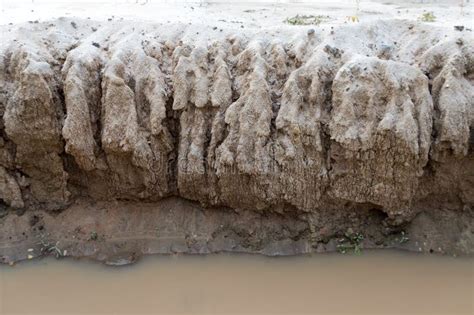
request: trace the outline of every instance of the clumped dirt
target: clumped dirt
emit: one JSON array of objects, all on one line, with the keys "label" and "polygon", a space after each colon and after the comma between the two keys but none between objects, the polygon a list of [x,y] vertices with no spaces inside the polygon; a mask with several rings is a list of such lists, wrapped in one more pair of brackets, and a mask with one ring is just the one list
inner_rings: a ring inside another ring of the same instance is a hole
[{"label": "clumped dirt", "polygon": [[474,253],[474,152],[474,39],[472,32],[441,28],[399,20],[378,21],[309,31],[300,29],[285,32],[224,30],[216,34],[203,26],[114,23],[103,26],[91,21],[60,19],[53,22],[16,27],[0,48],[0,196],[4,215],[0,222],[0,255],[5,263],[29,257],[30,252],[92,257],[108,262],[112,257],[137,256],[148,253],[240,251],[282,255],[350,248],[394,247],[454,254]]}]

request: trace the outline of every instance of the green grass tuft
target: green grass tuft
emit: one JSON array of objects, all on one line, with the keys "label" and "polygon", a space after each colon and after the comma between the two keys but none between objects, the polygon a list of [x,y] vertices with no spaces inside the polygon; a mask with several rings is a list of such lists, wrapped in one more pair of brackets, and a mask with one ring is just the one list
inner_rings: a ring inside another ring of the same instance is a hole
[{"label": "green grass tuft", "polygon": [[286,23],[292,25],[318,25],[324,22],[326,22],[330,20],[330,16],[318,15],[296,15],[296,16],[288,18],[284,21]]},{"label": "green grass tuft", "polygon": [[436,16],[432,13],[434,12],[424,12],[419,18],[420,21],[425,22],[435,22],[436,20]]}]

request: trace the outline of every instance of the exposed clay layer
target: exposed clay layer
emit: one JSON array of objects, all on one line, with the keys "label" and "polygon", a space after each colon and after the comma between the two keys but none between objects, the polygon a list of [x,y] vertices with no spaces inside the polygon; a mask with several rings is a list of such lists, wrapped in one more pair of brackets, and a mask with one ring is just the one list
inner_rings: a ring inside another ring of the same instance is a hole
[{"label": "exposed clay layer", "polygon": [[[393,227],[386,223],[386,215],[369,207],[336,212],[323,210],[316,213],[297,214],[291,209],[284,209],[283,213],[242,210],[238,212],[225,207],[203,208],[197,203],[172,196],[155,203],[131,202],[77,202],[58,214],[42,211],[30,211],[21,216],[9,215],[0,222],[0,227],[5,234],[0,241],[0,262],[7,263],[48,255],[59,257],[84,257],[115,265],[132,263],[143,255],[156,254],[204,254],[220,252],[235,252],[259,254],[274,256],[308,254],[335,251],[351,253],[361,250],[394,248],[412,251],[454,255],[461,255],[472,252],[471,214],[466,211],[435,210],[419,213],[416,218],[400,227]],[[357,235],[363,235],[363,239],[356,240]]]},{"label": "exposed clay layer", "polygon": [[[466,224],[441,233],[446,238],[455,238],[443,252],[473,253],[474,183],[474,38],[472,33],[430,27],[404,21],[381,21],[314,32],[298,31],[249,31],[245,34],[199,32],[207,27],[180,25],[170,26],[113,22],[103,27],[93,22],[61,19],[54,22],[18,28],[6,36],[0,51],[0,192],[2,207],[30,212],[69,209],[65,212],[72,216],[73,203],[80,200],[107,202],[122,200],[147,208],[149,203],[160,204],[160,200],[174,196],[198,202],[202,208],[233,209],[240,215],[221,217],[233,227],[231,222],[251,220],[252,216],[295,218],[310,229],[309,248],[317,249],[322,234],[336,237],[345,233],[344,224],[334,225],[337,220],[352,213],[363,221],[370,218],[370,211],[384,215],[383,226],[400,231],[423,214],[434,217],[447,212],[446,221],[458,216]],[[3,219],[0,243],[7,244],[10,233],[22,231],[6,227],[12,214]],[[360,234],[369,228],[366,224],[350,223],[351,230]],[[274,253],[284,250],[275,244]],[[272,250],[251,250],[270,254]],[[273,233],[284,233],[281,226]]]}]

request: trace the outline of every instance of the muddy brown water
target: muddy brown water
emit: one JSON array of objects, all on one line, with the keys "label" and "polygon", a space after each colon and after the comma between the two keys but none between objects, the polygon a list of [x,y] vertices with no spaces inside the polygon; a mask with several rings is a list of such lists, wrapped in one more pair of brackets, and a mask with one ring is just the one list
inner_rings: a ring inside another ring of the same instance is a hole
[{"label": "muddy brown water", "polygon": [[390,251],[364,252],[361,256],[325,254],[308,257],[270,258],[259,256],[221,254],[205,256],[172,256],[148,257],[133,265],[124,267],[110,267],[86,261],[44,259],[18,264],[14,267],[0,266],[0,314],[155,314],[159,313],[180,314],[385,314],[473,314],[474,259],[419,255]]}]

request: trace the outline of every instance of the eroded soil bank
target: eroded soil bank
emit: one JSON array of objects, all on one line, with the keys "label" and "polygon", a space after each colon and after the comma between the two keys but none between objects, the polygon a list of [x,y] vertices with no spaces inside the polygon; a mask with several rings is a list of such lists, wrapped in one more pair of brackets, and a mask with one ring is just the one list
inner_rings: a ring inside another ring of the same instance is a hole
[{"label": "eroded soil bank", "polygon": [[435,27],[411,21],[388,20],[330,27],[239,31],[200,25],[113,22],[103,23],[77,19],[61,19],[50,22],[1,27],[3,35],[0,51],[0,192],[2,216],[0,223],[0,256],[4,263],[45,254],[87,256],[104,261],[123,263],[149,253],[237,251],[281,255],[328,251],[358,251],[362,248],[394,247],[451,254],[472,254],[474,250],[474,127],[474,38],[471,30]]}]

